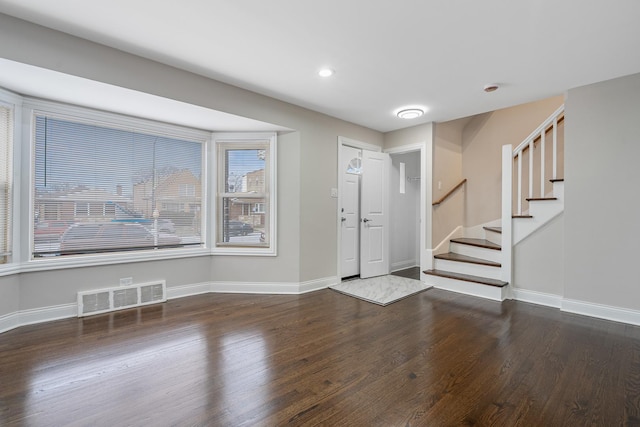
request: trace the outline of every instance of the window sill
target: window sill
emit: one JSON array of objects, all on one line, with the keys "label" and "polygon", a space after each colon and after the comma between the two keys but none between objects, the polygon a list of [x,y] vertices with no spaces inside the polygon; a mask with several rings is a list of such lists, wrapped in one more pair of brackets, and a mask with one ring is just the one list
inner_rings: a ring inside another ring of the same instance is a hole
[{"label": "window sill", "polygon": [[10,263],[6,263],[8,264],[4,264],[0,265],[0,277],[14,275],[12,274],[17,274],[21,272],[21,269],[19,265]]},{"label": "window sill", "polygon": [[220,246],[211,249],[210,253],[213,255],[232,256],[277,256],[277,252],[275,248],[245,247]]},{"label": "window sill", "polygon": [[21,273],[98,266],[114,265],[119,264],[165,260],[206,256],[278,256],[275,248],[236,248],[230,247],[218,248],[197,248],[185,250],[144,251],[112,254],[103,254],[80,256],[56,257],[36,259],[21,263],[11,263],[0,265],[0,277]]},{"label": "window sill", "polygon": [[145,251],[110,254],[103,254],[80,256],[51,257],[50,259],[39,259],[31,260],[20,265],[17,272],[29,272],[95,266],[99,266],[128,263],[154,261],[172,259],[186,258],[211,255],[211,250],[207,248],[196,248],[192,249],[151,251]]}]

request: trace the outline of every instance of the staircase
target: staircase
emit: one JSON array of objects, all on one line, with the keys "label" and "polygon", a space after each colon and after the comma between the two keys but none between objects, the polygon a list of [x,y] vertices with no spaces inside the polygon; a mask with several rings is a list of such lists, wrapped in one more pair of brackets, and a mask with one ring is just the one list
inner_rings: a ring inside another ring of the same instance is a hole
[{"label": "staircase", "polygon": [[502,274],[502,249],[500,243],[501,227],[484,227],[485,238],[455,238],[449,240],[449,253],[434,255],[433,269],[424,271],[425,274],[432,276],[429,281],[434,287],[500,301],[508,298],[508,282],[501,280]]},{"label": "staircase", "polygon": [[[433,255],[433,268],[425,271],[434,287],[498,301],[502,301],[511,297],[509,284],[511,280],[512,250],[514,246],[561,213],[564,208],[564,179],[557,177],[557,125],[565,118],[563,105],[546,120],[513,151],[511,145],[503,146],[502,187],[502,219],[478,228],[470,229],[462,233],[466,236],[449,239],[449,252]],[[546,157],[552,164],[550,181],[552,188],[551,194],[544,194],[547,181],[545,163]],[[545,139],[547,133],[552,133],[552,149],[545,154]],[[523,181],[523,157],[528,159],[527,175]],[[513,205],[513,185],[516,186],[516,205]],[[537,185],[538,197],[534,197],[534,179]],[[528,204],[528,211],[523,212],[522,207],[524,201]],[[526,192],[524,186],[528,187],[527,197],[522,194]],[[516,170],[515,184],[513,174],[514,166]]]}]

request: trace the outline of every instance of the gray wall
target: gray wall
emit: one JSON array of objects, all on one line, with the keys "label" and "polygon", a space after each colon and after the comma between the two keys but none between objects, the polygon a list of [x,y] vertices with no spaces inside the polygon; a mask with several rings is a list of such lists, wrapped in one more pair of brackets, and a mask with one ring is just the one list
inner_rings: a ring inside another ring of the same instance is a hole
[{"label": "gray wall", "polygon": [[564,296],[568,299],[638,310],[640,309],[640,281],[638,273],[638,258],[640,254],[640,204],[638,200],[640,175],[640,73],[618,79],[570,90],[566,101],[565,148],[565,283]]},{"label": "gray wall", "polygon": [[513,287],[518,290],[532,291],[562,297],[564,289],[565,266],[564,233],[564,213],[560,215],[516,245],[513,249],[513,264],[512,268],[513,282]]},{"label": "gray wall", "polygon": [[381,146],[384,139],[381,133],[191,73],[0,14],[0,39],[12,41],[0,44],[0,57],[230,113],[284,126],[297,131],[279,136],[278,165],[278,257],[248,257],[222,256],[123,264],[112,266],[78,268],[29,273],[0,277],[0,316],[15,311],[17,303],[20,310],[75,302],[75,291],[117,284],[117,278],[132,276],[136,280],[167,278],[168,287],[211,281],[296,283],[336,276],[337,269],[337,236],[336,219],[337,199],[330,198],[330,189],[337,186],[337,137],[343,136]]}]

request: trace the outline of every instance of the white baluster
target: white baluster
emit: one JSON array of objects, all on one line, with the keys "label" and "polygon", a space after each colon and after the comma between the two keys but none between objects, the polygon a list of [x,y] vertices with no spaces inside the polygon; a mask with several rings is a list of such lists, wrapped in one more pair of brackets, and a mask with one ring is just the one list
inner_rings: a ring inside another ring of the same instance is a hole
[{"label": "white baluster", "polygon": [[553,122],[553,162],[552,179],[557,179],[557,130],[558,118],[556,117]]},{"label": "white baluster", "polygon": [[516,215],[521,215],[522,213],[522,151],[521,151],[517,154],[518,160],[518,173],[517,192],[518,202],[517,207],[517,211]]},{"label": "white baluster", "polygon": [[533,198],[533,171],[534,165],[533,161],[534,155],[534,139],[532,138],[529,143],[529,179],[528,184],[529,182],[529,187],[528,198]]},{"label": "white baluster", "polygon": [[543,198],[545,197],[544,188],[545,190],[545,142],[546,132],[544,129],[541,134],[540,148],[541,164],[540,180],[541,179],[540,197]]}]

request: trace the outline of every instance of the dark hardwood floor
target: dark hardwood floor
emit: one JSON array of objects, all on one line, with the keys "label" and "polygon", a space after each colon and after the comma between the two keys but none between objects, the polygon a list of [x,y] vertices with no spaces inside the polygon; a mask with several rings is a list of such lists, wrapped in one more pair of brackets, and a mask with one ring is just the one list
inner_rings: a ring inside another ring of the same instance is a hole
[{"label": "dark hardwood floor", "polygon": [[412,267],[410,268],[393,272],[392,275],[409,278],[417,280],[420,280],[420,268],[418,267]]},{"label": "dark hardwood floor", "polygon": [[252,295],[210,294],[173,300],[163,304],[81,319],[69,319],[19,328],[0,335],[0,426],[277,426],[284,425],[363,426],[440,426],[463,425],[526,426],[587,426],[640,425],[640,327],[563,313],[557,310],[513,301],[499,303],[432,289],[383,308],[327,289],[301,295]]}]

